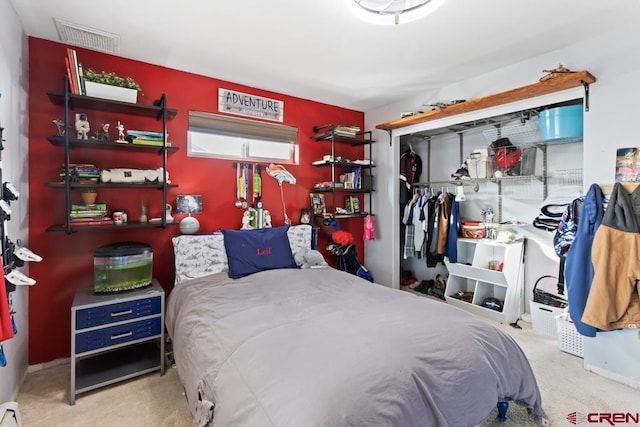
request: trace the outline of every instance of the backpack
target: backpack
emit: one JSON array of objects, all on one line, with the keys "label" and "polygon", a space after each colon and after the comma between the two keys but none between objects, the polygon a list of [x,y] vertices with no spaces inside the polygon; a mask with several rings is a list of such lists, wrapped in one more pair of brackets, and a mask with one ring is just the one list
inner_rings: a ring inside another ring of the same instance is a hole
[{"label": "backpack", "polygon": [[560,257],[560,261],[557,288],[559,295],[564,295],[565,286],[564,277],[564,272],[567,254],[575,238],[584,200],[584,196],[575,199],[568,205],[563,213],[553,238],[553,243],[556,254]]},{"label": "backpack", "polygon": [[582,206],[584,201],[584,197],[580,197],[575,199],[568,205],[563,213],[553,238],[554,249],[557,255],[562,258],[565,258],[575,238],[578,227],[579,218],[582,210]]},{"label": "backpack", "polygon": [[373,277],[369,270],[359,262],[354,245],[348,245],[344,246],[335,244],[332,244],[326,247],[330,252],[337,256],[336,264],[335,268],[344,271],[362,278],[371,282],[373,282]]}]

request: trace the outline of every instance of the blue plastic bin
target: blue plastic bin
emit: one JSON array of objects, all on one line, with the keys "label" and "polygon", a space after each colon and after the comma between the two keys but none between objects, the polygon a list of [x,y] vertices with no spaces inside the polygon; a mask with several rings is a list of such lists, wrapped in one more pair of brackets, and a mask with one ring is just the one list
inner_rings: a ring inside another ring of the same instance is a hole
[{"label": "blue plastic bin", "polygon": [[543,141],[563,138],[569,138],[578,137],[583,135],[583,105],[573,105],[548,109],[540,112],[539,117],[539,124],[541,136]]}]

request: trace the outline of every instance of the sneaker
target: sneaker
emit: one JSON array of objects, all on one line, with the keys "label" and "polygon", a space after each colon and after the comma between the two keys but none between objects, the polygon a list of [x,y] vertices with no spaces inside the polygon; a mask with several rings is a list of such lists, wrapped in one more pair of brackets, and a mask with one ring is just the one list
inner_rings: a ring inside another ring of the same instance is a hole
[{"label": "sneaker", "polygon": [[446,301],[446,298],[445,298],[443,289],[440,289],[434,286],[435,287],[431,287],[428,292],[429,295],[433,295],[441,299],[441,300]]},{"label": "sneaker", "polygon": [[433,280],[422,280],[418,286],[414,288],[415,291],[426,294],[431,287],[433,286],[434,282]]}]

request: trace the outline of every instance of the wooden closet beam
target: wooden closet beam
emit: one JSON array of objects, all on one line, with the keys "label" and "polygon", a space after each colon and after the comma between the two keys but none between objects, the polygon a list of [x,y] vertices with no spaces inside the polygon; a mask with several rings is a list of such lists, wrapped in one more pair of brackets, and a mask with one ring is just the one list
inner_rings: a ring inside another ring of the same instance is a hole
[{"label": "wooden closet beam", "polygon": [[[613,183],[600,183],[602,184],[598,184],[601,190],[604,195],[610,195],[612,192],[613,188],[615,184]],[[640,184],[640,183],[636,182],[621,182],[622,187],[629,193],[632,193]]]},{"label": "wooden closet beam", "polygon": [[580,86],[584,86],[595,82],[596,78],[587,71],[579,71],[566,74],[544,81],[484,97],[469,100],[464,102],[399,119],[376,125],[376,128],[389,131],[408,126],[422,123],[486,108],[518,101],[525,99],[544,95]]}]

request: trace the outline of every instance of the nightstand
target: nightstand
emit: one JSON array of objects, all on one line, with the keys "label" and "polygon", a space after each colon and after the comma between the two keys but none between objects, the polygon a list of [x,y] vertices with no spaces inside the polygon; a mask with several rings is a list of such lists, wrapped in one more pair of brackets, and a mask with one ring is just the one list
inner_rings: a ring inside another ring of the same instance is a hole
[{"label": "nightstand", "polygon": [[76,292],[71,309],[71,364],[70,405],[74,405],[76,395],[101,387],[159,370],[162,376],[165,370],[164,359],[164,319],[165,297],[164,290],[155,278],[150,286],[136,290],[111,294],[94,294],[93,288],[80,289]]}]

